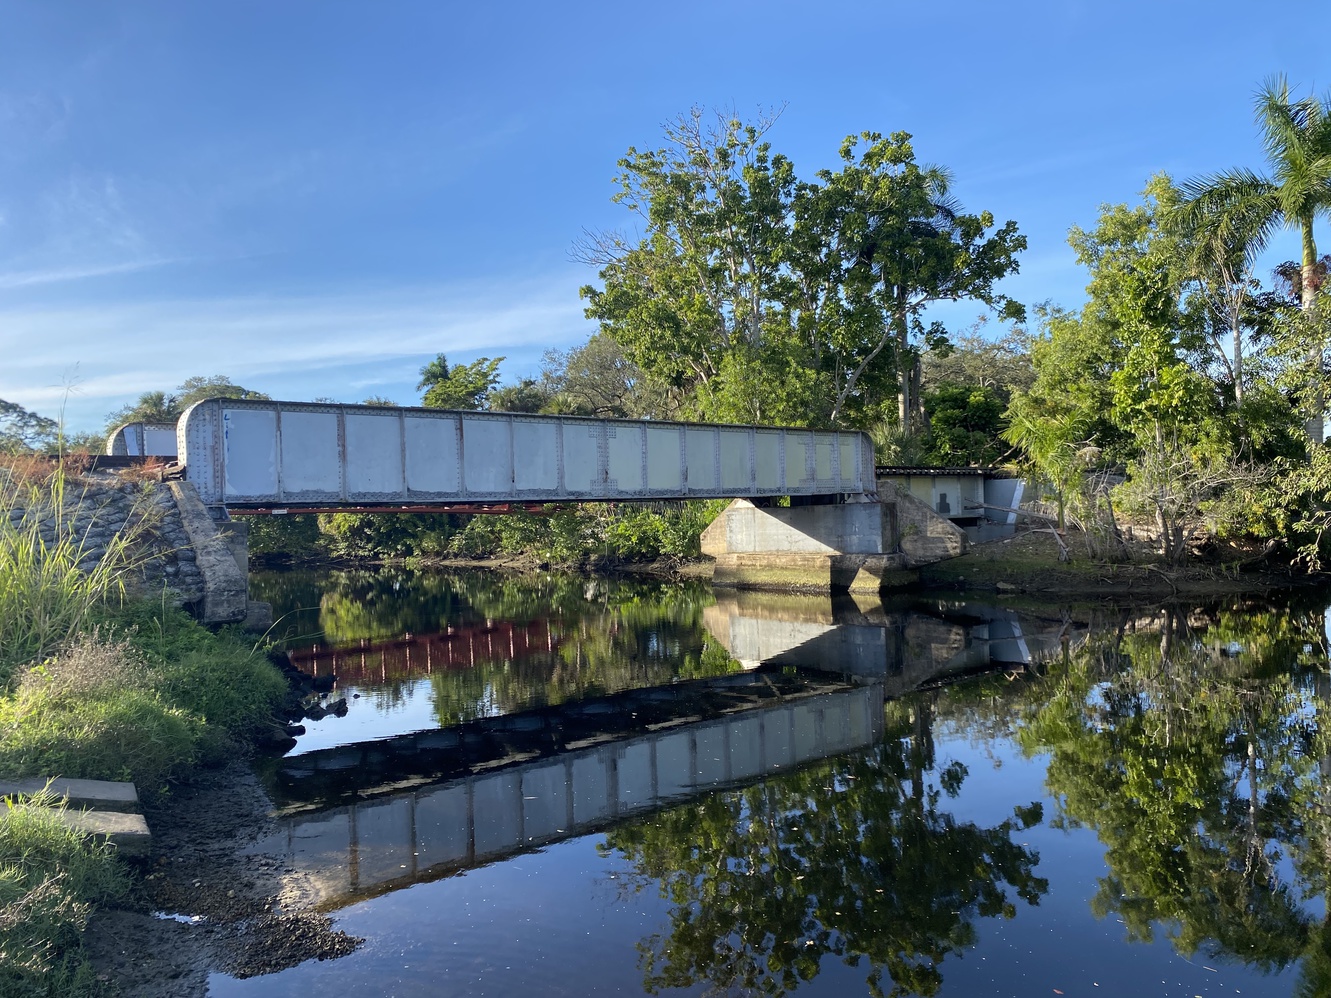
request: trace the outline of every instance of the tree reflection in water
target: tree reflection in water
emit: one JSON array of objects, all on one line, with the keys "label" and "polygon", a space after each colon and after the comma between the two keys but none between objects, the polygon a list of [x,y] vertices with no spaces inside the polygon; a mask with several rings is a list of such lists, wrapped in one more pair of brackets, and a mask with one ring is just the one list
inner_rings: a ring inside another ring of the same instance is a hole
[{"label": "tree reflection in water", "polygon": [[1326,644],[1322,612],[1244,610],[1198,614],[1167,612],[1101,632],[1057,673],[1028,691],[1020,709],[1019,740],[1029,754],[1048,753],[1047,786],[1057,801],[1054,826],[1093,828],[1104,845],[1107,870],[1090,905],[1097,916],[1118,915],[1130,940],[1149,941],[1162,929],[1182,955],[1238,961],[1268,972],[1280,971],[1304,956],[1299,993],[1328,995],[1327,926],[1303,902],[1325,891],[1331,843],[1324,772],[1330,749],[1325,676]]},{"label": "tree reflection in water", "polygon": [[967,774],[958,762],[934,773],[927,718],[889,707],[889,733],[873,750],[809,767],[741,791],[719,793],[607,835],[603,854],[620,853],[634,867],[629,889],[639,892],[656,884],[670,907],[670,932],[645,939],[639,946],[645,986],[652,992],[706,981],[718,989],[741,988],[768,994],[786,994],[817,975],[824,956],[834,955],[853,967],[867,960],[869,989],[874,995],[933,995],[942,983],[942,960],[976,942],[976,917],[1014,917],[1019,899],[1033,905],[1049,888],[1046,880],[1034,874],[1038,854],[1011,841],[1011,832],[1041,821],[1041,805],[1017,809],[1013,817],[990,829],[957,820],[939,802],[956,795]]}]

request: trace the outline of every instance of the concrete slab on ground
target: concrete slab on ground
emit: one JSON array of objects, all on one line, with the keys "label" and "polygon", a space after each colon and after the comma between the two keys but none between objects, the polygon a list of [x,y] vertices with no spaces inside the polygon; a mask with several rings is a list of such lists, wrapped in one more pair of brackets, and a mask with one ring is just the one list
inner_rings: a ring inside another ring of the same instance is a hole
[{"label": "concrete slab on ground", "polygon": [[17,780],[0,780],[0,797],[33,796],[47,790],[57,798],[67,799],[69,806],[75,808],[94,808],[105,811],[138,811],[139,801],[134,783],[78,779],[65,779],[59,778],[48,781],[40,778]]}]

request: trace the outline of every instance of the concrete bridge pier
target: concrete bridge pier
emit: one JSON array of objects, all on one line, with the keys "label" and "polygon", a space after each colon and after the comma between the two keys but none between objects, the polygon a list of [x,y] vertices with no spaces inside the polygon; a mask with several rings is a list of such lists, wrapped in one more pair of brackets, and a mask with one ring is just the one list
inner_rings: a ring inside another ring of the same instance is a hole
[{"label": "concrete bridge pier", "polygon": [[795,590],[813,592],[842,591],[876,593],[882,588],[914,581],[905,556],[896,549],[895,504],[868,501],[784,507],[759,506],[748,500],[737,499],[702,533],[701,552],[715,560],[713,584],[742,588]]},{"label": "concrete bridge pier", "polygon": [[168,484],[180,512],[183,525],[195,554],[195,561],[204,581],[204,598],[196,608],[196,615],[203,623],[213,625],[240,623],[249,630],[262,632],[272,625],[272,609],[269,603],[248,600],[248,532],[246,523],[228,518],[220,522],[215,520],[190,482],[173,481]]}]

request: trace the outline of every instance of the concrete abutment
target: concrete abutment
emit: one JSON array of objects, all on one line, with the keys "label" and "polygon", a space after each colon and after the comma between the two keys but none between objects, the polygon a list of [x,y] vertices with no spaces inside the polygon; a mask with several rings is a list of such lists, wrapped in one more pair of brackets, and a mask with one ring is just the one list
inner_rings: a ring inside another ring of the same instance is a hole
[{"label": "concrete abutment", "polygon": [[965,533],[924,504],[888,486],[876,501],[853,501],[835,504],[764,508],[744,499],[735,499],[701,535],[701,552],[714,560],[713,584],[725,587],[823,592],[875,593],[912,584],[919,579],[913,568],[963,554],[967,546]]},{"label": "concrete abutment", "polygon": [[234,520],[215,521],[192,484],[184,481],[173,481],[168,483],[180,513],[183,525],[195,555],[195,562],[204,580],[204,595],[197,608],[197,615],[201,622],[210,625],[241,623],[249,630],[261,631],[272,625],[272,613],[270,604],[248,600],[248,525]]}]

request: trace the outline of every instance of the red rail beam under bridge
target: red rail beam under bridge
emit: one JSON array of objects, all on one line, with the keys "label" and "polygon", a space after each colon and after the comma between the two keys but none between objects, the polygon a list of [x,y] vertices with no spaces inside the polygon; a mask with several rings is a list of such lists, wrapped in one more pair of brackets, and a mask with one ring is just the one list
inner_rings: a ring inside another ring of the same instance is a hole
[{"label": "red rail beam under bridge", "polygon": [[548,621],[541,620],[526,624],[500,622],[455,629],[428,635],[409,635],[394,640],[378,642],[363,641],[355,645],[336,647],[313,646],[287,652],[292,664],[303,671],[315,675],[336,674],[341,681],[372,680],[385,681],[394,678],[442,670],[471,669],[481,662],[517,659],[554,652],[563,637],[551,629]]},{"label": "red rail beam under bridge", "polygon": [[521,512],[539,515],[550,515],[566,506],[540,503],[492,503],[488,504],[456,503],[455,504],[413,505],[391,504],[310,507],[252,508],[238,508],[230,510],[231,516],[284,515],[293,513],[310,514],[358,513],[383,514],[407,513],[502,514]]}]

